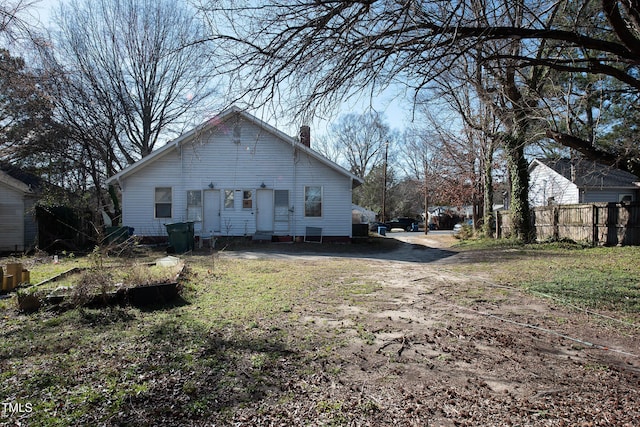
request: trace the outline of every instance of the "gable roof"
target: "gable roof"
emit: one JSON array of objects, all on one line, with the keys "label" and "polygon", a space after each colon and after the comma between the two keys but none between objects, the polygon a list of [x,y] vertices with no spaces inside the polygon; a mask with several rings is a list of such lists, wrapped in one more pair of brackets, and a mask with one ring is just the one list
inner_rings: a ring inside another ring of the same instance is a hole
[{"label": "gable roof", "polygon": [[572,160],[567,158],[555,159],[535,159],[529,167],[529,171],[533,170],[537,165],[543,165],[549,167],[557,173],[573,183],[580,188],[632,188],[637,189],[640,185],[640,178],[628,172],[617,169],[612,166],[604,165],[591,160],[581,159]]},{"label": "gable roof", "polygon": [[221,125],[225,121],[237,115],[279,138],[283,141],[317,160],[323,164],[343,175],[352,179],[352,184],[354,188],[364,183],[360,178],[308,147],[302,144],[295,138],[288,135],[236,106],[232,106],[213,118],[196,127],[190,131],[183,134],[135,163],[130,165],[106,180],[107,184],[115,182],[135,172],[140,168],[153,162],[171,152],[171,150],[191,141],[202,132],[209,130]]},{"label": "gable roof", "polygon": [[0,183],[3,183],[16,190],[25,193],[33,193],[41,184],[40,178],[23,170],[6,163],[0,163]]}]

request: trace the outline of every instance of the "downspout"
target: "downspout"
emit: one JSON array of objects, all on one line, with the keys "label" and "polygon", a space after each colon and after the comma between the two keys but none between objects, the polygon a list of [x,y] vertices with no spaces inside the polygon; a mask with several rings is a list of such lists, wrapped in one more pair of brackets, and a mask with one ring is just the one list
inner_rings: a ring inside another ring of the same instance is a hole
[{"label": "downspout", "polygon": [[294,142],[292,145],[292,154],[293,176],[293,187],[292,191],[293,193],[291,196],[293,202],[291,206],[290,210],[292,217],[292,227],[293,241],[295,242],[297,237],[296,232],[296,216],[295,205],[297,186],[297,175],[296,171],[297,171],[296,147]]},{"label": "downspout", "polygon": [[[350,179],[350,200],[349,207],[350,207],[349,211],[351,212],[351,207],[353,204],[353,183],[354,181],[352,176]],[[353,237],[353,225],[352,225],[349,232],[349,238],[352,239]],[[353,223],[352,215],[350,213],[350,222]]]},{"label": "downspout", "polygon": [[[180,182],[180,188],[184,190],[184,166],[183,145],[181,144],[177,144],[176,148],[178,148],[178,154],[180,158],[181,168],[179,184]],[[187,207],[185,202],[183,211],[183,215],[181,219],[182,221],[186,221],[187,219]]]},{"label": "downspout", "polygon": [[[307,125],[303,125],[299,127],[298,139],[298,143],[305,147],[310,148],[310,127]],[[293,166],[294,168],[293,172],[293,176],[294,196],[297,190],[297,167],[298,155],[297,147],[295,142],[293,142]],[[293,218],[294,242],[296,238],[296,220],[295,203],[292,207],[293,214]],[[302,193],[303,200],[300,209],[303,216],[305,207],[304,204],[304,189]]]}]

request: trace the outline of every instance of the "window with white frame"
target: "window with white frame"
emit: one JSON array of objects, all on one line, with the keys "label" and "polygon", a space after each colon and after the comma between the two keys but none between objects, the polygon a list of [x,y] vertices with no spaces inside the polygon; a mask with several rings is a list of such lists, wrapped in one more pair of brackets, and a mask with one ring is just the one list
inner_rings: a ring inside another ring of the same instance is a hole
[{"label": "window with white frame", "polygon": [[245,190],[241,193],[243,194],[242,208],[245,209],[251,209],[252,207],[252,198],[253,192],[250,190]]},{"label": "window with white frame", "polygon": [[187,193],[187,221],[202,221],[202,206],[203,208],[202,199],[202,190],[188,190]]},{"label": "window with white frame", "polygon": [[172,187],[155,187],[155,218],[172,218]]},{"label": "window with white frame", "polygon": [[305,186],[304,189],[305,213],[304,212],[305,217],[322,217],[322,186]]},{"label": "window with white frame", "polygon": [[229,210],[233,210],[234,208],[234,199],[235,191],[233,190],[224,190],[224,209]]}]

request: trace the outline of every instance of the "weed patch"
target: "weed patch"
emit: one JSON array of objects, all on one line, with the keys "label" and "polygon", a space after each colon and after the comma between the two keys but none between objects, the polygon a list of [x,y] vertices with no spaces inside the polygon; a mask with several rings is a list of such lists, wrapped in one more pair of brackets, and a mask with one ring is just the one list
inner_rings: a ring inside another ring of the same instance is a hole
[{"label": "weed patch", "polygon": [[[637,378],[626,374],[627,365],[616,362],[611,351],[601,353],[584,345],[568,347],[561,337],[547,335],[540,329],[524,329],[514,323],[529,323],[583,338],[596,323],[558,308],[543,313],[539,299],[509,289],[505,293],[469,280],[455,282],[450,272],[438,277],[441,265],[383,263],[334,257],[240,259],[221,255],[188,255],[181,304],[163,304],[147,309],[130,306],[74,309],[59,313],[43,310],[26,316],[11,306],[0,307],[0,397],[34,405],[32,412],[5,416],[0,423],[40,426],[95,425],[426,425],[442,423],[501,424],[507,414],[512,424],[530,424],[532,412],[577,424],[587,418],[603,425],[615,410],[618,421],[628,422],[637,414]],[[560,289],[557,294],[601,302],[601,307],[629,307],[637,294],[632,277],[638,277],[637,251],[621,248],[571,249],[555,247],[512,246],[471,252],[487,255],[481,262],[470,256],[466,262],[445,267],[499,278],[500,283],[527,287],[533,292],[551,292],[544,284]],[[622,343],[635,341],[607,325],[595,333]],[[475,310],[486,310],[515,322],[506,324],[493,317],[475,315]],[[90,266],[88,261],[78,258],[72,262]],[[598,288],[593,283],[620,285]],[[633,353],[637,345],[620,348]],[[527,310],[529,301],[535,303],[535,310]],[[587,287],[595,293],[585,298]]]},{"label": "weed patch", "polygon": [[466,251],[473,251],[474,255],[468,263],[454,266],[452,269],[459,272],[472,271],[488,276],[498,283],[513,286],[518,286],[531,291],[551,296],[559,301],[586,307],[628,313],[640,313],[640,264],[636,261],[640,256],[640,247],[587,247],[569,242],[555,242],[525,245],[499,241],[485,241],[480,243],[456,246]]}]

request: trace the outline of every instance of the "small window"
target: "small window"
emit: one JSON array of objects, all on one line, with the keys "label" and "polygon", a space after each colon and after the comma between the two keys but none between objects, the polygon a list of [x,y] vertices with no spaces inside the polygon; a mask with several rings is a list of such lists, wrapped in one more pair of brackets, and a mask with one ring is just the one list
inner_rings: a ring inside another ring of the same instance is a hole
[{"label": "small window", "polygon": [[244,190],[243,193],[243,203],[242,205],[243,209],[251,209],[252,207],[252,191],[250,190]]},{"label": "small window", "polygon": [[275,221],[280,222],[287,222],[289,219],[289,190],[274,190],[274,203]]},{"label": "small window", "polygon": [[305,186],[304,190],[305,210],[305,217],[322,217],[322,186]]},{"label": "small window", "polygon": [[633,201],[633,195],[631,194],[619,194],[619,201],[623,203],[629,203]]},{"label": "small window", "polygon": [[191,190],[187,192],[187,221],[202,221],[202,190]]},{"label": "small window", "polygon": [[155,189],[155,218],[172,218],[172,189],[169,187],[159,187]]},{"label": "small window", "polygon": [[234,194],[235,194],[234,190],[224,190],[224,208],[228,210],[230,210],[234,209]]}]

